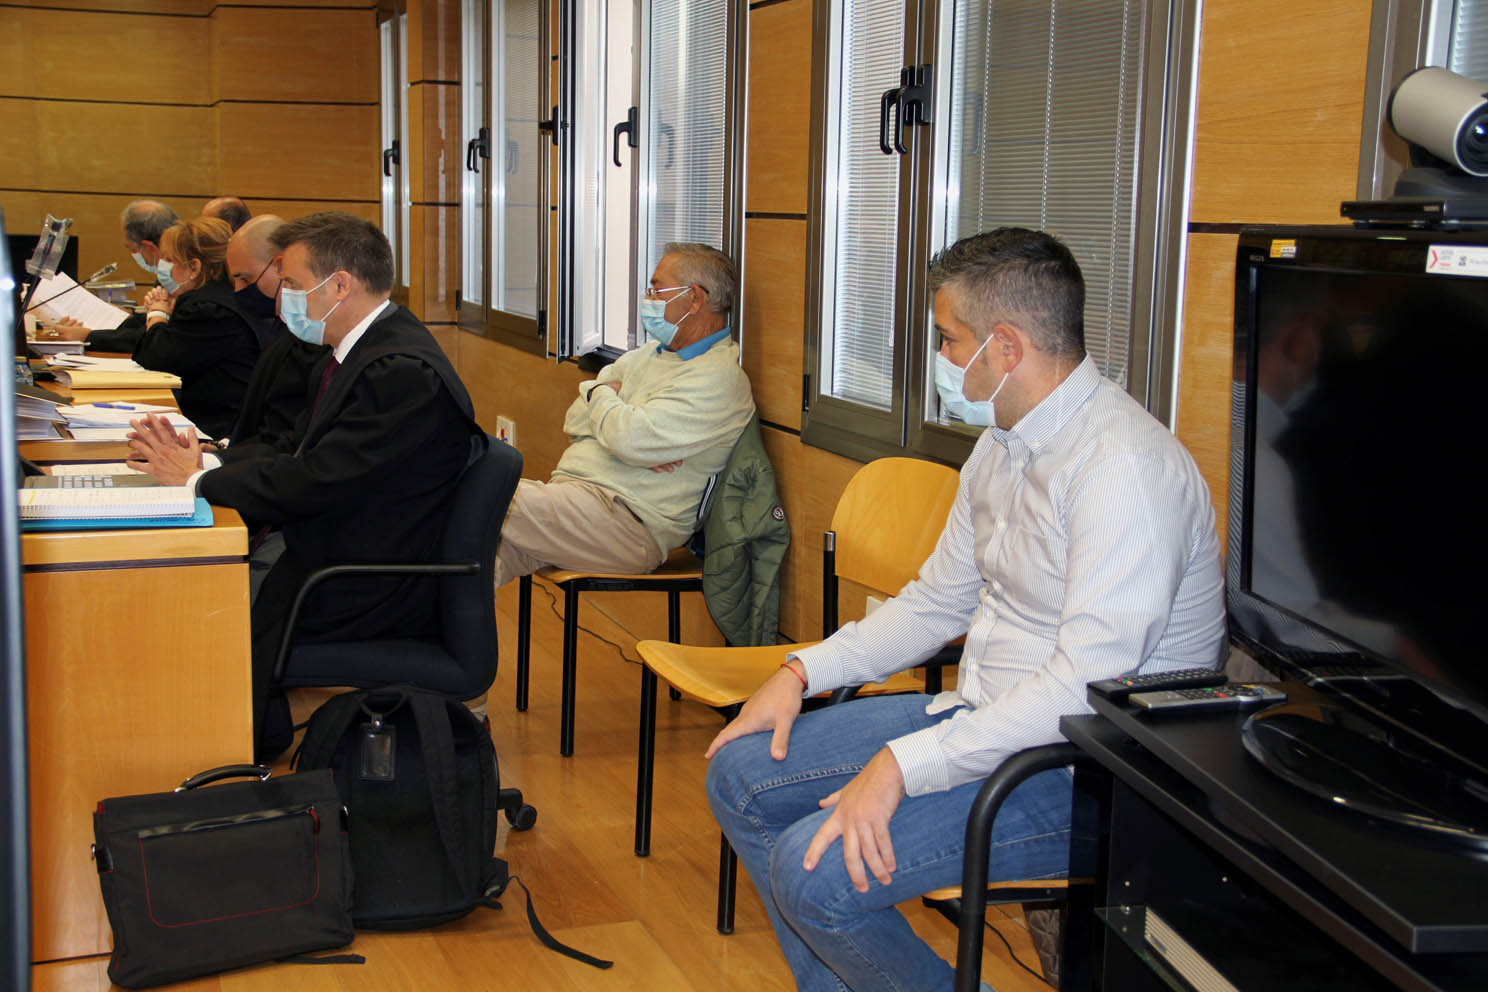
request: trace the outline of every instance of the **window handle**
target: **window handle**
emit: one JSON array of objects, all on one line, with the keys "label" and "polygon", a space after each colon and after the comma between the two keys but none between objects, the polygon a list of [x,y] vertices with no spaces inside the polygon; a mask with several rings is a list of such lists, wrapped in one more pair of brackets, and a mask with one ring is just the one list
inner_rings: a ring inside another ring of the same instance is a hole
[{"label": "window handle", "polygon": [[899,113],[901,88],[897,87],[884,91],[881,97],[879,131],[879,143],[882,153],[886,155],[893,155],[897,146],[902,154],[903,150],[896,132],[894,138],[894,146],[890,145],[890,114],[892,110],[896,115],[894,130],[898,130],[897,114]]},{"label": "window handle", "polygon": [[627,145],[631,148],[638,148],[638,107],[632,106],[628,112],[626,120],[616,124],[613,129],[613,160],[616,167],[623,167],[620,158],[620,138],[623,133],[627,136]]},{"label": "window handle", "polygon": [[519,171],[520,155],[520,144],[515,140],[507,137],[506,143],[505,170],[507,174],[515,174]]},{"label": "window handle", "polygon": [[553,146],[558,146],[557,109],[555,104],[551,110],[551,116],[545,120],[540,120],[537,125],[539,132],[549,132]]},{"label": "window handle", "polygon": [[488,128],[480,127],[478,137],[470,139],[467,143],[466,170],[476,173],[480,172],[480,159],[490,159],[490,133]]},{"label": "window handle", "polygon": [[389,148],[383,150],[382,155],[383,175],[386,177],[392,177],[392,165],[396,164],[400,164],[400,146],[399,141],[394,140]]},{"label": "window handle", "polygon": [[933,65],[927,63],[913,67],[906,67],[902,70],[901,103],[901,124],[906,125],[925,125],[933,122],[932,90],[933,86]]}]

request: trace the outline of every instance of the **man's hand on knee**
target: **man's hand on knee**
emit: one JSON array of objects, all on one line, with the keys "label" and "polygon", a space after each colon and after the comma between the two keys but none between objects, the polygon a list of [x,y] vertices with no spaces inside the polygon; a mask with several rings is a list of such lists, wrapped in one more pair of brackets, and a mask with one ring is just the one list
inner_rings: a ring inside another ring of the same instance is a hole
[{"label": "man's hand on knee", "polygon": [[787,754],[790,729],[801,710],[805,677],[799,670],[799,662],[791,661],[779,669],[745,702],[737,716],[712,740],[704,756],[711,759],[722,746],[737,738],[762,731],[772,731],[771,754],[774,759],[783,760]]},{"label": "man's hand on knee", "polygon": [[842,838],[844,864],[856,890],[865,894],[868,890],[867,872],[871,872],[882,885],[890,885],[892,873],[897,868],[890,835],[889,823],[905,793],[901,771],[891,751],[883,747],[847,786],[820,800],[821,808],[836,808],[814,835],[803,859],[803,867],[807,872],[815,869],[822,855],[838,836]]}]

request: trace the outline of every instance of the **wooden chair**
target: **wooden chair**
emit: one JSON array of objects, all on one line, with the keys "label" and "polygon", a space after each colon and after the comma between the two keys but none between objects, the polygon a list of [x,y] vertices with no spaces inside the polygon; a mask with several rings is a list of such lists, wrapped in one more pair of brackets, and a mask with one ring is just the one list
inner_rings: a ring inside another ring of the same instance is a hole
[{"label": "wooden chair", "polygon": [[[823,547],[823,617],[824,637],[838,629],[838,579],[845,579],[889,597],[915,577],[937,541],[957,492],[958,474],[953,468],[922,460],[901,457],[880,459],[864,465],[851,479],[838,502]],[[695,647],[647,639],[636,646],[643,660],[640,713],[635,833],[635,854],[649,856],[654,758],[656,690],[658,676],[684,696],[721,710],[729,719],[761,683],[778,668],[788,652],[805,647],[806,643],[755,647]],[[717,928],[722,933],[732,933],[737,858],[725,839],[721,847]],[[870,692],[922,691],[923,683],[906,672],[863,690]],[[942,657],[954,663],[959,655],[953,651]]]},{"label": "wooden chair", "polygon": [[921,900],[959,926],[955,992],[975,992],[979,989],[986,907],[998,903],[1054,903],[1061,909],[1058,988],[1069,991],[1091,988],[1091,947],[1094,906],[1094,887],[1092,878],[1040,879],[988,882],[987,857],[996,816],[1006,798],[1025,780],[1041,772],[1070,765],[1077,769],[1076,790],[1089,786],[1085,773],[1099,766],[1070,742],[1025,749],[1009,757],[986,779],[969,811],[966,830],[962,885],[928,892]]},{"label": "wooden chair", "polygon": [[[680,594],[684,591],[702,591],[702,562],[685,547],[675,549],[655,571],[643,574],[601,573],[546,567],[533,574],[561,587],[564,593],[561,695],[560,754],[566,758],[573,754],[574,738],[579,598],[582,592],[597,591],[666,592],[668,597],[668,637],[671,642],[680,641],[681,607]],[[526,711],[528,703],[532,584],[533,575],[520,577],[519,593],[516,672],[516,710]]]}]

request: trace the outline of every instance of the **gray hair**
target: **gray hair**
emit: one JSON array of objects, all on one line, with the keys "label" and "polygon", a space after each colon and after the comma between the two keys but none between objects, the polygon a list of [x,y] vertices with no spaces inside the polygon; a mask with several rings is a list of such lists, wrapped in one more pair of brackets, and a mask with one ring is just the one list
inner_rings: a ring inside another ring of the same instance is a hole
[{"label": "gray hair", "polygon": [[1009,322],[1028,334],[1037,349],[1058,357],[1084,358],[1085,352],[1083,318],[1085,292],[1082,273],[1073,255],[1063,243],[1049,233],[1006,227],[961,239],[931,258],[928,284],[932,293],[944,286],[955,288],[955,315],[983,340],[998,322]]},{"label": "gray hair", "polygon": [[125,239],[136,245],[148,241],[158,246],[164,231],[178,222],[178,216],[172,208],[158,201],[143,199],[130,202],[121,213],[121,222]]},{"label": "gray hair", "polygon": [[733,260],[723,252],[705,244],[685,242],[673,242],[665,245],[663,254],[677,257],[677,275],[687,285],[699,285],[707,292],[709,310],[716,313],[726,313],[731,310],[737,293],[738,277],[737,268]]}]

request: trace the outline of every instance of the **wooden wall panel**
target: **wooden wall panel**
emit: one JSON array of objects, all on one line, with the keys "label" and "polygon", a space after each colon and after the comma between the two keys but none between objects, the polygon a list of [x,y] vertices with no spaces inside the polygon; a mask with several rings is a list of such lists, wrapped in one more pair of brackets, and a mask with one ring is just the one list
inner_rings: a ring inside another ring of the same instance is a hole
[{"label": "wooden wall panel", "polygon": [[254,215],[273,214],[287,220],[322,211],[343,211],[379,224],[381,219],[380,206],[377,202],[342,201],[282,200],[263,198],[248,198],[244,201]]},{"label": "wooden wall panel", "polygon": [[[378,99],[378,56],[375,12],[371,7],[362,9],[294,10],[218,7],[211,16],[216,32],[213,69],[218,98],[231,100],[342,103],[351,102],[376,103]],[[327,46],[334,46],[335,58],[326,58]]]},{"label": "wooden wall panel", "polygon": [[26,0],[26,6],[49,9],[59,9],[69,13],[120,13],[154,15],[188,15],[205,18],[213,0],[82,0]]},{"label": "wooden wall panel", "polygon": [[[206,104],[205,82],[208,72],[207,21],[203,18],[6,8],[0,14],[0,94],[56,99],[158,102]],[[154,10],[158,5],[135,3],[137,9]]]},{"label": "wooden wall panel", "polygon": [[412,82],[435,80],[456,81],[460,80],[460,4],[451,0],[407,0],[406,8],[408,17],[408,79]]},{"label": "wooden wall panel", "polygon": [[1197,235],[1189,235],[1176,434],[1193,455],[1209,487],[1216,510],[1216,527],[1223,547],[1226,532],[1230,433],[1230,401],[1233,361],[1233,325],[1235,260],[1238,237],[1234,235]]},{"label": "wooden wall panel", "polygon": [[1191,215],[1192,221],[1338,223],[1340,201],[1355,197],[1371,5],[1357,0],[1331,0],[1300,4],[1284,0],[1209,0],[1204,4]]},{"label": "wooden wall panel", "polygon": [[375,201],[380,198],[377,106],[294,106],[278,104],[223,104],[214,109],[220,128],[220,185],[212,187],[246,198],[299,197],[333,200],[345,199]]},{"label": "wooden wall panel", "polygon": [[799,430],[801,423],[805,287],[806,221],[799,220],[747,219],[745,223],[745,251],[743,276],[743,364],[752,384],[755,402],[762,419]]},{"label": "wooden wall panel", "polygon": [[459,207],[413,205],[410,209],[411,242],[410,249],[412,264],[410,271],[409,306],[421,319],[429,322],[452,323],[456,321],[455,294],[459,287],[458,242]]},{"label": "wooden wall panel", "polygon": [[789,0],[749,11],[749,106],[746,121],[746,208],[752,212],[806,213],[808,200],[811,105],[811,69],[814,50],[812,0]]},{"label": "wooden wall panel", "polygon": [[88,192],[166,190],[183,195],[210,194],[215,187],[209,108],[68,102],[0,98],[0,125],[6,157],[0,185],[7,189],[38,188]]},{"label": "wooden wall panel", "polygon": [[421,83],[410,88],[409,93],[417,112],[410,115],[410,149],[408,163],[411,170],[411,196],[414,203],[458,204],[464,169],[464,146],[461,141],[460,90],[458,86]]},{"label": "wooden wall panel", "polygon": [[552,360],[463,331],[458,338],[458,371],[475,405],[478,422],[489,431],[494,429],[497,415],[512,417],[517,425],[518,446],[524,455],[524,477],[547,480],[569,441],[562,431],[563,414],[576,397],[578,384],[593,375],[582,371],[573,363],[557,364]]},{"label": "wooden wall panel", "polygon": [[[22,234],[39,234],[45,213],[74,218],[71,235],[78,240],[79,273],[84,276],[112,262],[118,264],[117,278],[143,280],[150,278],[131,259],[123,244],[119,214],[133,197],[109,194],[86,195],[27,192],[21,193],[0,190],[0,206],[5,210],[8,232]],[[200,206],[200,201],[166,199],[169,205],[188,216],[194,216]]]}]

